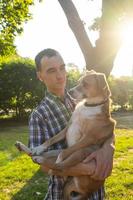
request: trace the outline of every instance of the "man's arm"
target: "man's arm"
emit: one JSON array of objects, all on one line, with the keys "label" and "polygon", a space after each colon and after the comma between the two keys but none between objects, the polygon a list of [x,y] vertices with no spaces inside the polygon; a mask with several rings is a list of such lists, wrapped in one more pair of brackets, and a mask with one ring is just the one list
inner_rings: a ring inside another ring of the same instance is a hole
[{"label": "man's arm", "polygon": [[40,124],[44,123],[38,116],[35,112],[33,112],[30,117],[29,120],[29,145],[28,145],[31,149],[42,144],[44,142],[45,138],[44,136],[45,130],[42,129],[42,125],[41,127]]},{"label": "man's arm", "polygon": [[64,170],[52,170],[44,165],[42,163],[41,168],[42,171],[51,175],[64,176],[74,176],[89,175],[93,174],[95,169],[96,165],[94,160],[92,160],[88,163],[80,163],[75,166],[68,168]]},{"label": "man's arm", "polygon": [[113,133],[113,136],[106,141],[102,147],[98,150],[89,155],[84,161],[84,163],[88,164],[90,160],[94,159],[96,162],[96,167],[93,174],[92,173],[91,177],[98,180],[102,180],[106,178],[111,174],[113,166],[113,157],[115,149],[115,136]]},{"label": "man's arm", "polygon": [[115,148],[114,145],[115,137],[113,134],[112,138],[108,139],[104,144],[99,150],[97,150],[88,156],[83,162],[78,164],[75,166],[71,167],[66,170],[59,171],[55,170],[51,170],[45,166],[41,164],[41,168],[44,172],[49,173],[49,172],[52,174],[62,176],[74,176],[89,175],[93,178],[95,179],[102,180],[109,176],[111,173],[113,165],[113,156]]}]

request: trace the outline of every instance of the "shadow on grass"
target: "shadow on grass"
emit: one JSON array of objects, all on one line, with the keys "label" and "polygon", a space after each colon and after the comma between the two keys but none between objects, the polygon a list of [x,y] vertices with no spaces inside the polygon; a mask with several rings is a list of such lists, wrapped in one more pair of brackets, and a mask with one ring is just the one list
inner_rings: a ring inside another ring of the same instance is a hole
[{"label": "shadow on grass", "polygon": [[26,185],[22,186],[24,187],[20,189],[11,199],[12,200],[40,200],[44,199],[44,197],[47,191],[47,185],[48,179],[44,174],[44,173],[39,170],[34,174],[34,176],[28,181],[27,181]]}]

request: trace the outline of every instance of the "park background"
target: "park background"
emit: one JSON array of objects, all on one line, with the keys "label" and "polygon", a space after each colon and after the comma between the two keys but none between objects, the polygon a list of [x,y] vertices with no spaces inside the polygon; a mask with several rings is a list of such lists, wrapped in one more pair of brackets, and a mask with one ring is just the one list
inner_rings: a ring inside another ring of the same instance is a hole
[{"label": "park background", "polygon": [[[41,50],[49,47],[57,49],[62,55],[65,61],[68,75],[67,89],[73,87],[86,68],[86,63],[82,52],[68,24],[65,16],[57,0],[45,0],[40,3],[37,1],[32,1],[28,0],[24,2],[22,1],[10,1],[2,0],[0,3],[0,22],[1,20],[0,29],[0,178],[1,182],[0,187],[0,200],[42,200],[47,189],[47,177],[39,170],[39,166],[35,164],[25,155],[19,153],[14,146],[15,141],[19,140],[27,144],[28,138],[28,116],[41,100],[44,96],[45,92],[45,87],[37,80],[36,75],[34,60],[35,55]],[[133,24],[131,12],[132,10],[132,1],[118,1],[117,7],[122,9],[122,2],[127,9],[121,17],[126,18],[119,29],[119,37],[121,37],[121,44],[115,55],[112,68],[109,73],[108,80],[112,94],[112,108],[111,106],[112,115],[117,121],[116,132],[116,149],[114,161],[114,168],[111,176],[106,180],[106,191],[107,189],[106,199],[126,199],[128,200],[133,199],[133,162],[132,158],[133,152],[133,41],[132,37],[133,33]],[[86,31],[89,37],[93,47],[95,47],[96,41],[100,36],[98,26],[93,27],[95,17],[101,18],[102,12],[102,4],[105,1],[96,0],[92,1],[84,0],[83,1],[75,0],[74,2],[82,20]],[[117,8],[114,12],[118,12]],[[113,0],[109,5],[114,2]]]}]

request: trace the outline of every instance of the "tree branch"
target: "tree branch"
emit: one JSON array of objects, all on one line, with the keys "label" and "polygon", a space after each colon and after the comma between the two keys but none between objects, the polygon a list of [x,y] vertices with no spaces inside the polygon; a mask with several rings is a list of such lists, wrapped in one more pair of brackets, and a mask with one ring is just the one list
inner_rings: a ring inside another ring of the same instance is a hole
[{"label": "tree branch", "polygon": [[86,64],[87,68],[90,69],[91,69],[92,65],[92,61],[93,47],[86,32],[82,21],[81,20],[79,15],[72,1],[70,0],[58,0],[65,14],[68,21],[68,23],[75,36],[78,43],[80,47],[84,57]]}]

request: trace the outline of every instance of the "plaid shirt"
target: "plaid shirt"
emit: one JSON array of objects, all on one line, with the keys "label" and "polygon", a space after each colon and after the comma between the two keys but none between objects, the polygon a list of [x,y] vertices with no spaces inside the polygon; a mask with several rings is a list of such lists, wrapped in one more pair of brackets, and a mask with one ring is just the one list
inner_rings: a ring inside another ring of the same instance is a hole
[{"label": "plaid shirt", "polygon": [[[74,107],[74,103],[72,99],[68,93],[66,91],[64,102],[62,102],[60,98],[48,92],[47,92],[45,97],[37,108],[32,113],[30,117],[29,123],[30,133],[29,141],[29,145],[31,148],[37,146],[41,144],[45,141],[52,137],[65,128],[71,116]],[[63,200],[63,191],[64,181],[62,177],[56,176],[50,176],[49,181],[48,191],[45,200]],[[101,188],[91,196],[89,200],[102,200],[104,196],[104,190],[105,189]],[[66,145],[65,141],[61,141],[61,142],[55,144],[50,147],[49,150],[54,149],[62,149],[66,147]]]}]

